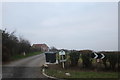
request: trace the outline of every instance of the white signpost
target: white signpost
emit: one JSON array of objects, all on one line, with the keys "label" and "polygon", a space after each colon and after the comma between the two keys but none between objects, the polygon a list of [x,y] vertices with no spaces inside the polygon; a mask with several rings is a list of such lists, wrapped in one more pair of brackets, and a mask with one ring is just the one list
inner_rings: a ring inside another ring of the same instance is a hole
[{"label": "white signpost", "polygon": [[60,62],[62,62],[62,67],[65,68],[65,63],[63,63],[67,60],[64,59],[65,53],[65,51],[61,50],[59,53],[59,54],[61,57]]}]

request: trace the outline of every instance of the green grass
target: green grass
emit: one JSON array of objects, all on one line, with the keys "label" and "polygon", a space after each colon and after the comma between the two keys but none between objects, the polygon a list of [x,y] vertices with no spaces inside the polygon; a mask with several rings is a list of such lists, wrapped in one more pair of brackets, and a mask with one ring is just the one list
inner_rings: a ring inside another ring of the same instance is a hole
[{"label": "green grass", "polygon": [[[85,71],[80,71],[66,70],[57,70],[51,69],[47,69],[46,68],[45,73],[51,76],[53,76],[59,78],[118,78],[118,73],[116,72],[99,72]],[[66,76],[65,73],[68,72],[72,75],[70,76]]]},{"label": "green grass", "polygon": [[11,60],[15,60],[22,59],[27,57],[32,56],[43,53],[41,52],[31,52],[33,53],[28,53],[24,56],[25,55],[19,55],[21,54],[13,56],[12,55]]}]

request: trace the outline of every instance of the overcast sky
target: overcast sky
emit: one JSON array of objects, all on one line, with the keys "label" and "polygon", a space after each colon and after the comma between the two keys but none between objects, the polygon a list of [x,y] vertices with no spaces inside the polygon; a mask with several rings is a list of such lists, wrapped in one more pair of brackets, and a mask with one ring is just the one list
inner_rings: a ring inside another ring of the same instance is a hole
[{"label": "overcast sky", "polygon": [[9,32],[16,30],[16,35],[18,36],[22,36],[26,39],[27,39],[32,43],[30,44],[39,43],[37,44],[46,43],[49,47],[51,46],[55,46],[56,48],[75,49],[80,49],[78,50],[85,49],[89,49],[97,51],[106,50],[110,50],[110,51],[114,50],[118,50],[118,3],[108,2],[102,2],[104,3],[96,2],[75,2],[77,3],[71,2],[72,3],[67,2],[62,3],[58,2],[59,3],[52,2],[48,3],[36,2],[25,2],[27,3],[19,2],[12,2],[10,3],[3,3],[2,9],[3,11],[3,19],[2,17],[3,25],[3,29],[6,28]]}]

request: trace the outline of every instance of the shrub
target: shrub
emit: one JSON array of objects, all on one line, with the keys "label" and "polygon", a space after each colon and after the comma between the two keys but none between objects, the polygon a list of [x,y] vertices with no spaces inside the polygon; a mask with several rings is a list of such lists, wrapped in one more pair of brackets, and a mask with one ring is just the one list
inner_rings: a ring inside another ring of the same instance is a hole
[{"label": "shrub", "polygon": [[91,53],[93,53],[93,51],[91,50],[80,50],[79,53],[80,51],[82,62],[83,68],[91,68],[92,64]]},{"label": "shrub", "polygon": [[2,34],[2,60],[3,62],[8,61],[10,61],[12,56],[17,55],[23,53],[23,52],[28,53],[30,52],[30,48],[31,46],[29,41],[22,38],[20,38],[20,41],[18,37],[16,37],[15,33],[14,35],[15,32],[10,33],[5,30],[0,30]]},{"label": "shrub", "polygon": [[108,54],[104,53],[105,57],[102,59],[103,63],[103,64],[105,67],[106,70],[108,66],[107,65],[107,58],[108,60],[107,55]]},{"label": "shrub", "polygon": [[118,52],[118,71],[120,71],[120,52]]},{"label": "shrub", "polygon": [[78,65],[79,55],[80,55],[78,51],[71,51],[69,55],[70,55],[71,66],[75,66]]},{"label": "shrub", "polygon": [[92,64],[91,57],[90,53],[82,53],[81,56],[82,60],[83,68],[91,68]]},{"label": "shrub", "polygon": [[118,58],[117,53],[113,53],[111,51],[108,55],[108,60],[110,64],[110,69],[114,70],[116,65],[118,61]]},{"label": "shrub", "polygon": [[5,47],[3,45],[2,49],[3,53],[2,51],[2,61],[5,61],[3,62],[8,61],[9,61],[11,56],[10,51],[11,50],[9,50]]}]

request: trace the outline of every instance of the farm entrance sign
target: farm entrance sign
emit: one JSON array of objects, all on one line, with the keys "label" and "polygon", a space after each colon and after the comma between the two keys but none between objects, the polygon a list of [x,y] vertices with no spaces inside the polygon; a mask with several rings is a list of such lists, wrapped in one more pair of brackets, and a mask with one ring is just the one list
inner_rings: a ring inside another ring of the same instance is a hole
[{"label": "farm entrance sign", "polygon": [[61,63],[62,61],[62,66],[64,69],[65,65],[65,61],[66,61],[65,55],[65,51],[61,50],[59,53],[60,59],[59,59]]},{"label": "farm entrance sign", "polygon": [[59,55],[65,55],[65,51],[61,50],[59,53]]}]

